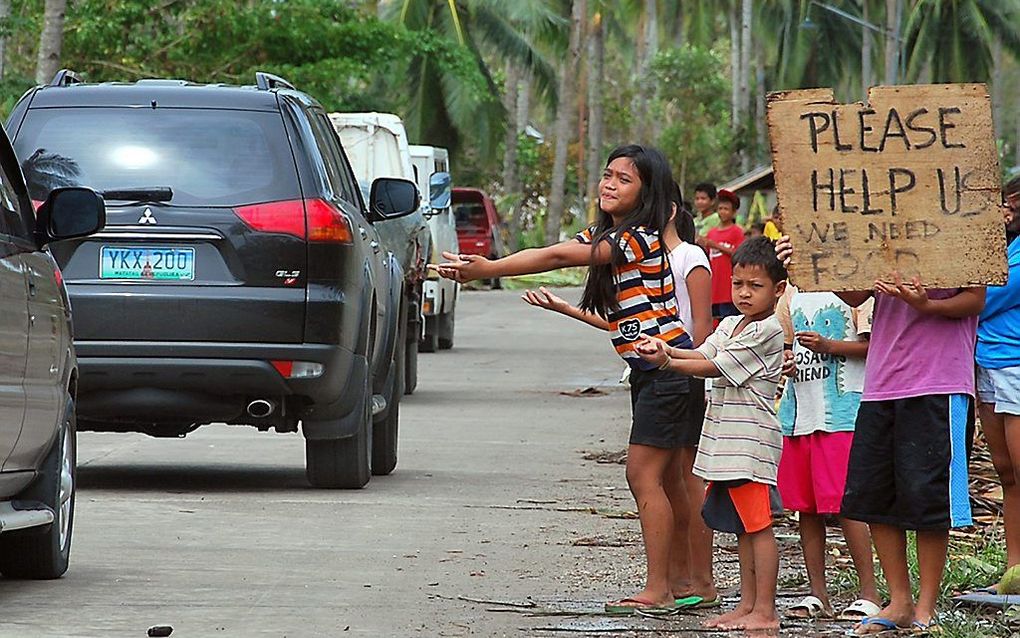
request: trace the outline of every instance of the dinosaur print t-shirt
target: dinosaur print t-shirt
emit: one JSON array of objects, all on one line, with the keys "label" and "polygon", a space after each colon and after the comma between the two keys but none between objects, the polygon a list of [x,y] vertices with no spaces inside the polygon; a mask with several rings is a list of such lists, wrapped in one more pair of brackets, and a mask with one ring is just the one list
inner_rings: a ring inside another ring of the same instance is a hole
[{"label": "dinosaur print t-shirt", "polygon": [[[788,380],[780,404],[778,414],[784,436],[800,436],[818,432],[853,432],[864,385],[865,360],[830,354],[817,353],[801,345],[793,338],[793,351],[797,367],[796,376]],[[799,292],[792,286],[788,286],[787,292],[780,304],[779,314],[788,331],[792,328],[789,341],[793,334],[806,331],[815,332],[828,339],[843,341],[859,341],[867,337],[871,330],[872,299],[858,308],[852,308],[830,292]]]}]

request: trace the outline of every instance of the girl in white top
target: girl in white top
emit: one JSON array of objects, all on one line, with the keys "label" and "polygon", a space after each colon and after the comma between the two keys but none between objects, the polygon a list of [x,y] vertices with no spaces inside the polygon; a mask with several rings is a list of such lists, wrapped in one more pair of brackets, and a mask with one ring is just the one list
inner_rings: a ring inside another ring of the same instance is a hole
[{"label": "girl in white top", "polygon": [[[691,378],[688,428],[684,438],[684,446],[676,448],[669,472],[676,479],[665,487],[674,515],[674,537],[669,567],[670,581],[678,608],[717,607],[720,601],[714,584],[712,565],[713,535],[705,524],[700,512],[706,488],[703,480],[692,473],[705,412],[704,380]],[[676,282],[683,278],[686,285],[674,284],[680,318],[695,347],[700,346],[712,331],[711,300],[711,273],[708,258],[704,251],[693,243],[695,234],[693,218],[683,205],[678,186],[675,195],[675,224],[668,227],[662,238],[669,251],[669,265]],[[543,287],[536,291],[527,290],[522,297],[529,304],[561,313],[603,330],[609,330],[608,322],[597,315],[586,313]]]}]

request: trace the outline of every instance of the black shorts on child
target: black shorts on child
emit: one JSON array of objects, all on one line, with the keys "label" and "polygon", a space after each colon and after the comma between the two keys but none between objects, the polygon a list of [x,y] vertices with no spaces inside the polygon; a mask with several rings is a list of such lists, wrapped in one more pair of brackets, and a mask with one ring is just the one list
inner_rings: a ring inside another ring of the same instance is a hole
[{"label": "black shorts on child", "polygon": [[702,509],[702,517],[709,528],[716,531],[740,535],[759,532],[771,526],[775,517],[782,515],[782,504],[777,486],[745,480],[733,481],[710,481],[707,487],[705,500]]},{"label": "black shorts on child", "polygon": [[941,530],[972,525],[968,486],[968,462],[974,430],[973,399],[966,394],[933,395],[882,401],[861,401],[849,461],[847,481],[840,514],[852,520],[889,525],[908,530]]},{"label": "black shorts on child", "polygon": [[700,434],[700,424],[692,439],[690,423],[689,402],[691,386],[689,377],[667,370],[657,370],[643,371],[634,369],[629,376],[632,408],[632,426],[630,440],[631,444],[670,449],[697,445]]}]

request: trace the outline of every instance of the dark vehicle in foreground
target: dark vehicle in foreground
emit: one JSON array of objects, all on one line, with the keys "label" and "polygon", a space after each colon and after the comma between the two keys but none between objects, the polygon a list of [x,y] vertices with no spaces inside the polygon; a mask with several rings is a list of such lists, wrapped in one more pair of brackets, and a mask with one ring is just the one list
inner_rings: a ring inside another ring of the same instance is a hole
[{"label": "dark vehicle in foreground", "polygon": [[68,568],[73,526],[76,470],[76,436],[75,399],[79,378],[71,336],[71,314],[59,268],[44,248],[53,241],[78,237],[97,231],[104,223],[104,202],[95,192],[80,188],[55,189],[35,212],[7,134],[0,131],[0,336],[0,573],[8,577],[49,579],[62,576]]},{"label": "dark vehicle in foreground", "polygon": [[[502,230],[503,226],[493,201],[484,191],[475,188],[455,187],[452,194],[452,202],[456,225],[460,252],[464,254],[476,254],[495,259],[505,256],[506,252]],[[495,288],[502,287],[499,278],[492,280],[491,285]]]},{"label": "dark vehicle in foreground", "polygon": [[48,85],[31,90],[14,107],[8,126],[34,199],[43,198],[56,186],[85,185],[104,193],[109,221],[104,231],[86,239],[57,242],[50,247],[64,274],[75,311],[79,369],[79,426],[81,430],[141,432],[155,436],[180,437],[207,423],[245,424],[279,432],[304,431],[308,480],[315,486],[355,488],[367,484],[371,474],[388,474],[396,467],[398,407],[403,388],[405,294],[400,263],[382,244],[377,226],[417,210],[420,198],[412,182],[396,179],[377,179],[366,206],[337,136],[319,103],[278,77],[258,72],[255,86],[200,85],[178,80],[141,80],[135,83],[84,84],[64,70]]}]

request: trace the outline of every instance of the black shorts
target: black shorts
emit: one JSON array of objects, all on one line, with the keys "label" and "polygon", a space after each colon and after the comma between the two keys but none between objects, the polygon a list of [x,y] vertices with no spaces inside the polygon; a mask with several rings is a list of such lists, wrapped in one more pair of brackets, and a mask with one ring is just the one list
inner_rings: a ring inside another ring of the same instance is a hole
[{"label": "black shorts", "polygon": [[674,448],[696,445],[700,434],[700,426],[691,444],[689,404],[690,390],[690,377],[672,371],[664,370],[643,371],[634,369],[630,375],[632,414],[631,444],[665,448]]},{"label": "black shorts", "polygon": [[968,462],[974,430],[973,399],[965,394],[933,395],[894,400],[861,402],[857,417],[841,514],[849,519],[890,525],[908,530],[941,530],[972,525],[968,485]]},{"label": "black shorts", "polygon": [[776,486],[745,480],[733,481],[710,481],[707,486],[705,501],[702,508],[702,516],[707,526],[712,530],[740,535],[758,532],[771,526],[775,518],[781,515],[783,510],[780,495]]}]

